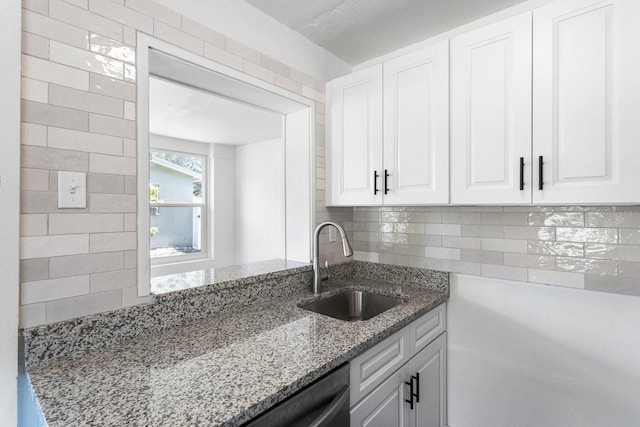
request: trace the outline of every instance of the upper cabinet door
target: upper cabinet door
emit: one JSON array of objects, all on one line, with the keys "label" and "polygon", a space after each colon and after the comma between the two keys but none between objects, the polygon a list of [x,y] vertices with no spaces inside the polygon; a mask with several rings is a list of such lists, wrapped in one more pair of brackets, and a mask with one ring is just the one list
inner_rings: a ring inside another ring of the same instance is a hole
[{"label": "upper cabinet door", "polygon": [[331,140],[327,143],[327,204],[353,206],[382,204],[382,186],[384,175],[382,168],[382,64],[338,78],[327,85],[330,98],[327,103],[327,114]]},{"label": "upper cabinet door", "polygon": [[636,0],[596,1],[572,0],[555,2],[534,11],[534,97],[533,155],[536,162],[543,155],[543,189],[539,190],[539,172],[535,171],[534,203],[624,203],[640,201],[640,131],[638,113],[640,106],[640,51],[638,45],[640,30],[637,20],[640,15],[640,2]]},{"label": "upper cabinet door", "polygon": [[449,200],[449,90],[448,77],[449,67],[448,40],[389,61],[384,64],[384,158],[383,185],[385,189],[384,204],[402,205],[419,204],[446,204]]},{"label": "upper cabinet door", "polygon": [[531,13],[529,12],[456,37],[451,40],[451,202],[455,204],[516,204],[529,203],[531,199],[531,89],[532,32]]}]

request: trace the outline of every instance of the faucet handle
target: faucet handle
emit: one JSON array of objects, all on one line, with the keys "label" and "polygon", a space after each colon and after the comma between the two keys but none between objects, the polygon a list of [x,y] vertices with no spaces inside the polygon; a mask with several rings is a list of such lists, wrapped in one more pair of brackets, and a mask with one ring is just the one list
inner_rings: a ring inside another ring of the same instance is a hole
[{"label": "faucet handle", "polygon": [[325,260],[325,264],[324,266],[326,270],[325,274],[323,276],[322,280],[330,280],[330,273],[328,260]]}]

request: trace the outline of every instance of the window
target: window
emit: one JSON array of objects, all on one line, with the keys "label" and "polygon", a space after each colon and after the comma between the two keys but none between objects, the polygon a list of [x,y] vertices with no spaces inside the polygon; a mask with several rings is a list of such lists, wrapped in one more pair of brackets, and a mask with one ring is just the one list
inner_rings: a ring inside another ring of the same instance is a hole
[{"label": "window", "polygon": [[207,202],[206,191],[207,185],[206,156],[196,154],[150,149],[149,177],[150,255],[152,264],[159,264],[185,261],[191,259],[207,257]]}]

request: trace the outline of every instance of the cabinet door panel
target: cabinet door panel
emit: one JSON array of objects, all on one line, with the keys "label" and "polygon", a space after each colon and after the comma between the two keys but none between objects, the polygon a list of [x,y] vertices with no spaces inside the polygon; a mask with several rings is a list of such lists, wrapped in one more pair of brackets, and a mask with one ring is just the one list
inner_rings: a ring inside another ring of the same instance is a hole
[{"label": "cabinet door panel", "polygon": [[389,191],[384,197],[384,204],[435,204],[448,203],[448,109],[448,42],[444,41],[437,44],[384,63],[384,168],[389,174],[388,185]]},{"label": "cabinet door panel", "polygon": [[412,375],[419,374],[419,397],[420,401],[415,404],[414,409],[410,414],[412,421],[411,425],[417,427],[445,427],[447,422],[446,415],[446,333],[440,336],[411,360],[404,368],[408,379]]},{"label": "cabinet door panel", "polygon": [[[483,203],[505,204],[530,202],[531,111],[531,13],[526,13],[456,37],[451,42],[451,157],[451,202],[456,204]],[[526,166],[524,191],[520,191],[520,157],[523,157]]]},{"label": "cabinet door panel", "polygon": [[[382,203],[382,192],[374,193],[374,171],[382,176],[382,66],[375,66],[332,81],[328,86],[330,97],[327,107],[327,115],[331,116],[328,126],[331,131],[331,141],[327,145],[327,178],[328,184],[327,205],[362,205]],[[377,184],[379,190],[383,181],[379,177]]]},{"label": "cabinet door panel", "polygon": [[350,425],[353,427],[409,427],[409,421],[408,404],[403,401],[408,397],[405,394],[407,387],[401,374],[402,369],[393,375],[371,393],[361,402],[351,410],[350,417]]},{"label": "cabinet door panel", "polygon": [[[553,3],[534,11],[534,156],[544,156],[543,190],[534,189],[534,203],[595,203],[636,202],[640,200],[637,185],[640,174],[639,169],[628,159],[640,156],[636,125],[624,121],[623,110],[630,107],[626,100],[636,99],[640,93],[638,82],[628,76],[630,66],[623,67],[622,61],[628,64],[638,61],[637,45],[624,50],[625,43],[631,43],[623,34],[640,38],[636,23],[625,22],[625,15],[640,12],[640,7],[632,1],[597,1],[574,0]],[[622,133],[634,127],[635,142],[622,138]],[[541,178],[536,173],[535,182]]]}]

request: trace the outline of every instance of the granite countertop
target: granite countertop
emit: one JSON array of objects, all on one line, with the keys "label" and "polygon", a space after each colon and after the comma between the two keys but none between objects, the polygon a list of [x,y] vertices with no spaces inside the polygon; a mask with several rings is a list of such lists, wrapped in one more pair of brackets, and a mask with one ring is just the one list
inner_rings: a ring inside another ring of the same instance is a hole
[{"label": "granite countertop", "polygon": [[448,293],[439,289],[392,285],[365,279],[352,278],[347,280],[333,280],[322,297],[338,292],[341,288],[368,289],[378,293],[402,295],[403,303],[370,320],[350,323],[300,309],[297,304],[314,299],[309,291],[267,298],[263,298],[236,311],[225,312],[151,334],[131,338],[106,347],[32,364],[27,371],[45,418],[50,426],[89,425],[160,425],[183,426],[189,425],[236,426],[254,417],[447,300]]}]

